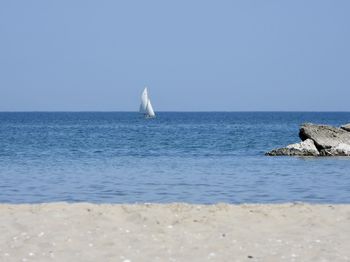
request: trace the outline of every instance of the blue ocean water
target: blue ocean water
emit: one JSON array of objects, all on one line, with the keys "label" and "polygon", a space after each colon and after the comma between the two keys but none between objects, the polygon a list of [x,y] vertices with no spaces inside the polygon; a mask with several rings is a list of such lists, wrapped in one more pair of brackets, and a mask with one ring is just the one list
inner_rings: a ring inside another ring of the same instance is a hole
[{"label": "blue ocean water", "polygon": [[306,122],[329,124],[338,126],[350,122],[350,113],[233,112],[181,113],[159,112],[156,119],[145,120],[137,113],[122,113],[118,112],[102,113],[86,112],[82,113],[0,113],[0,203],[36,203],[57,201],[111,203],[161,202],[215,203],[219,202],[238,203],[268,203],[298,201],[317,203],[350,203],[350,158],[322,158],[266,157],[263,153],[271,149],[299,141],[298,128],[301,123]]}]

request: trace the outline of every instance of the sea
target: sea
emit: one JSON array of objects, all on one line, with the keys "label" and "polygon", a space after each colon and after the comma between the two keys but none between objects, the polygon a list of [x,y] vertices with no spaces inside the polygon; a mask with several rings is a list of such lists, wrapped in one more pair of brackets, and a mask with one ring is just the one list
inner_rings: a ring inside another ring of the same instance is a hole
[{"label": "sea", "polygon": [[61,201],[72,202],[117,203],[163,203],[180,202],[206,204],[219,203],[280,203],[291,202],[324,203],[350,203],[350,157],[270,157],[263,154],[269,150],[300,141],[298,134],[300,124],[308,122],[338,126],[350,122],[350,112],[158,112],[156,119],[145,119],[135,112],[4,112],[0,116],[0,203],[44,203]]}]

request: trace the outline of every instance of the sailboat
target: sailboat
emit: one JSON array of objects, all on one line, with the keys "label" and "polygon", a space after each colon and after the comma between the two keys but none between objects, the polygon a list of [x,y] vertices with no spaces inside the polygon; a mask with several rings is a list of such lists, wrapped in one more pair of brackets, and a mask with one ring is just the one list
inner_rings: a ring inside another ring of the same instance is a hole
[{"label": "sailboat", "polygon": [[155,115],[150,99],[148,95],[148,91],[147,87],[145,87],[142,93],[141,98],[141,103],[139,112],[143,114],[145,117],[146,118],[154,118],[155,116]]}]

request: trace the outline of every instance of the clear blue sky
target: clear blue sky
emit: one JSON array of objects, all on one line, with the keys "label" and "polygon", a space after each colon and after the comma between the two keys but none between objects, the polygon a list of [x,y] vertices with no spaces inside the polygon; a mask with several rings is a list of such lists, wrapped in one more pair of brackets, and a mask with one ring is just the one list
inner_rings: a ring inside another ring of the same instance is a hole
[{"label": "clear blue sky", "polygon": [[246,111],[265,110],[350,111],[350,1],[296,0],[291,1],[207,0],[146,1],[66,0],[55,1],[41,0],[0,1],[0,111],[83,111],[88,110],[131,111],[138,110],[141,91],[146,84],[149,88],[156,111]]}]

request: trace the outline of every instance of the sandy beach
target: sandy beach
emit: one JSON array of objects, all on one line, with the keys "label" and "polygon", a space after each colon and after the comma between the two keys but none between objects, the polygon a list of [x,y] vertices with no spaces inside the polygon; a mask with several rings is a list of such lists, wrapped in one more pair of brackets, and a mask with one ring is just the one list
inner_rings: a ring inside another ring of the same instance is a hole
[{"label": "sandy beach", "polygon": [[232,205],[226,204],[208,205],[168,204],[111,205],[53,203],[51,204],[21,205],[0,205],[0,261],[122,261],[126,262],[137,261],[350,261],[350,205],[316,205],[304,204],[258,205]]}]

